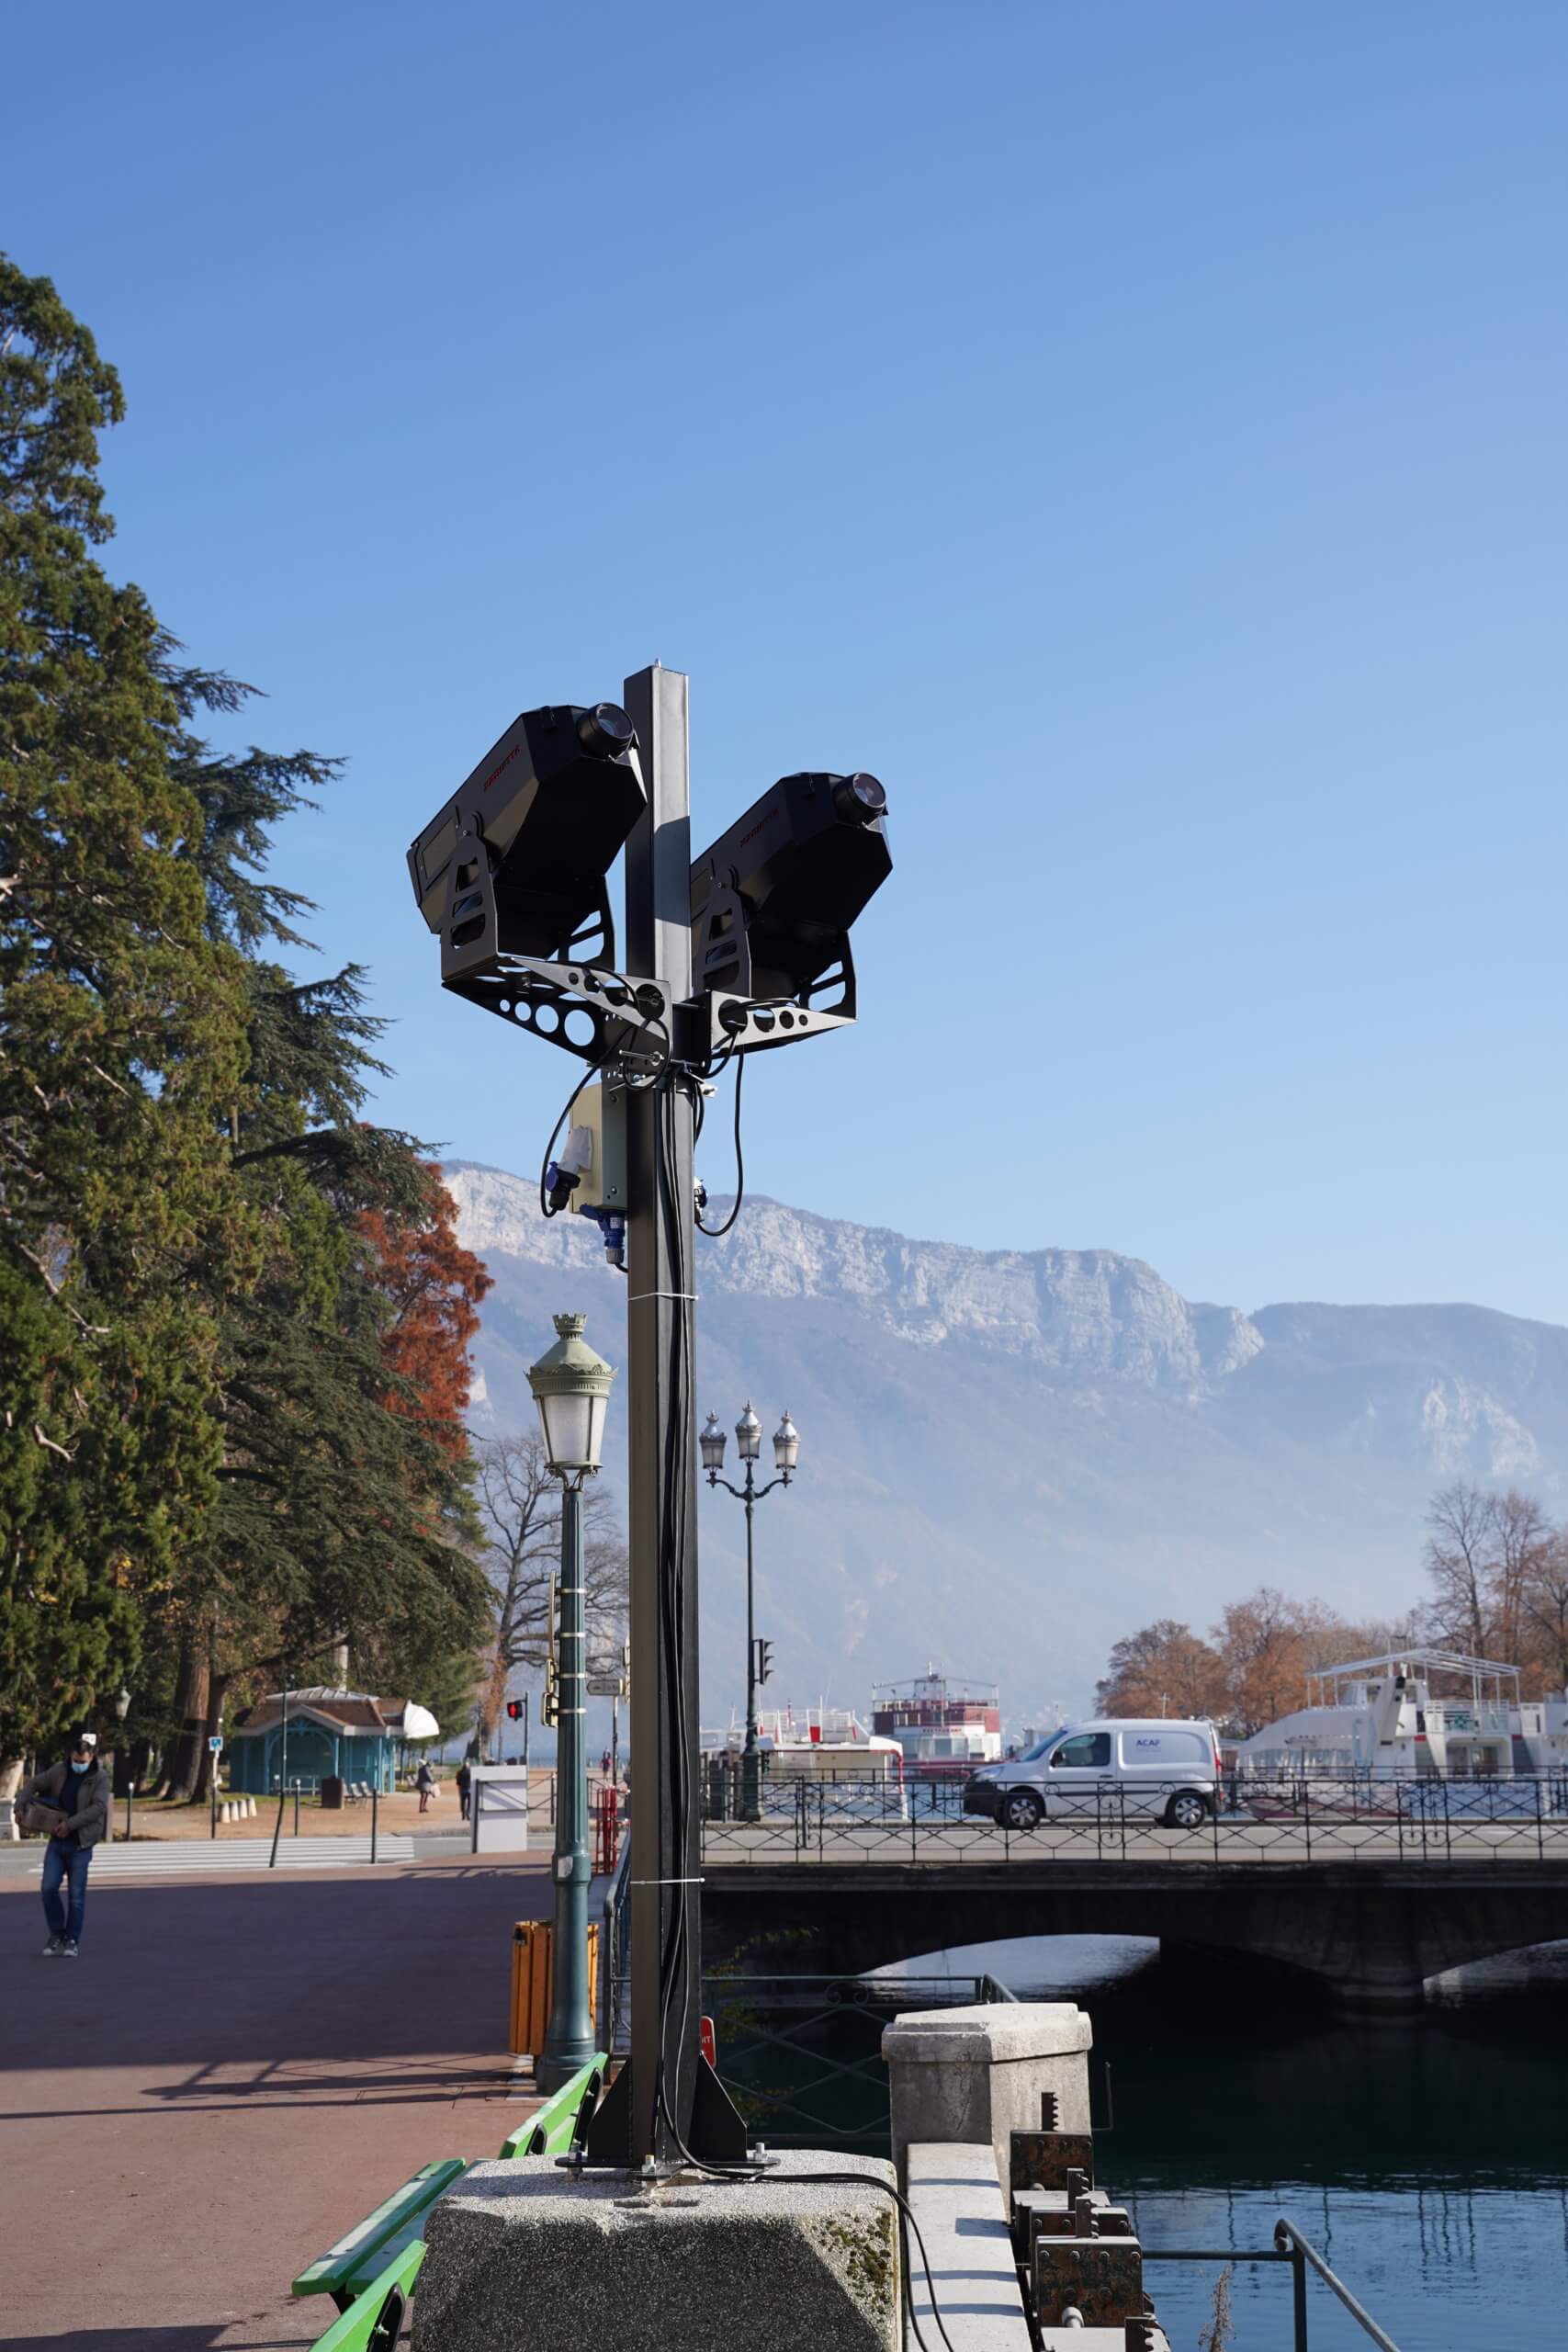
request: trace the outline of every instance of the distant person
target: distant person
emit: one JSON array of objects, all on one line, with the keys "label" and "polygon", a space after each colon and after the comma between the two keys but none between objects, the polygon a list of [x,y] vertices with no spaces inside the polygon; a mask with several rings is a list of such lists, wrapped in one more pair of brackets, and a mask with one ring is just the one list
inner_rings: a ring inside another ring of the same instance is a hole
[{"label": "distant person", "polygon": [[[66,1758],[27,1783],[17,1798],[18,1808],[35,1808],[31,1826],[50,1826],[49,1842],[42,1860],[41,1892],[49,1936],[42,1956],[79,1957],[91,1849],[110,1831],[110,1780],[97,1758],[97,1734],[85,1729],[75,1736]],[[68,1882],[69,1907],[60,1890]]]},{"label": "distant person", "polygon": [[428,1812],[431,1798],[436,1789],[436,1781],[428,1760],[422,1759],[416,1777],[416,1786],[419,1796],[419,1811],[422,1815]]},{"label": "distant person", "polygon": [[462,1820],[466,1823],[469,1820],[471,1776],[468,1762],[464,1760],[459,1766],[455,1776],[455,1782],[460,1804]]},{"label": "distant person", "polygon": [[603,1754],[601,1767],[602,1778],[608,1782],[611,1772],[612,1758],[610,1751],[606,1749]]}]

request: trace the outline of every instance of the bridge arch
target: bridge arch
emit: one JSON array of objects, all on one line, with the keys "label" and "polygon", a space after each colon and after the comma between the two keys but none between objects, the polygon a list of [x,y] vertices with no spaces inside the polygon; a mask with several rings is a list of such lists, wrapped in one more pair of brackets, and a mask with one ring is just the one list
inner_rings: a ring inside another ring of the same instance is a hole
[{"label": "bridge arch", "polygon": [[1283,1964],[1319,1980],[1347,2007],[1375,2008],[1419,2004],[1427,1979],[1449,1969],[1568,1936],[1568,1865],[1553,1861],[1504,1868],[1329,1863],[1309,1866],[1027,1862],[947,1867],[822,1863],[718,1867],[708,1861],[704,1890],[704,1944],[709,1958],[770,1973],[858,1973],[953,1946],[1063,1934],[1126,1935]]}]

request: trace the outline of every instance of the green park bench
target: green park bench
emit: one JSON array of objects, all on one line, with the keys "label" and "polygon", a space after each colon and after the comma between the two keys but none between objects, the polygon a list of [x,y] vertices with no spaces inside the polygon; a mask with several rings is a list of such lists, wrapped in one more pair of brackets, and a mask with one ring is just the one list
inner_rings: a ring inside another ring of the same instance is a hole
[{"label": "green park bench", "polygon": [[[295,2295],[329,2294],[341,2316],[318,2341],[313,2352],[383,2352],[393,2345],[424,2249],[423,2233],[428,2212],[468,2169],[468,2159],[456,2156],[427,2165],[293,2279]],[[510,2134],[499,2152],[501,2159],[564,2153],[570,2148],[581,2109],[595,2105],[607,2061],[600,2053]]]}]

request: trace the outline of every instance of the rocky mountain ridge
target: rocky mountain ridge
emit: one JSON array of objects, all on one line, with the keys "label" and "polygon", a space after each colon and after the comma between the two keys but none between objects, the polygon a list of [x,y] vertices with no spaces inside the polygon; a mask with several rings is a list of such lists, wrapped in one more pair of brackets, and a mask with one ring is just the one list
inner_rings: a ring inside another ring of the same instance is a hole
[{"label": "rocky mountain ridge", "polygon": [[[1455,1475],[1528,1485],[1555,1509],[1568,1487],[1568,1331],[1467,1306],[1359,1308],[1300,1303],[1244,1310],[1187,1300],[1144,1262],[1107,1250],[983,1251],[836,1220],[753,1196],[724,1241],[699,1243],[701,1405],[729,1423],[749,1394],[764,1414],[789,1406],[804,1433],[801,1478],[782,1510],[771,1500],[758,1555],[792,1695],[863,1696],[856,1678],[905,1676],[936,1660],[1010,1682],[1016,1713],[1032,1690],[1085,1695],[1111,1638],[1158,1613],[1206,1623],[1224,1600],[1266,1580],[1363,1612],[1404,1609],[1418,1594],[1422,1514],[1431,1489]],[[456,1162],[445,1173],[459,1205],[459,1233],[497,1278],[478,1347],[477,1429],[527,1425],[526,1365],[547,1336],[551,1308],[579,1303],[610,1359],[624,1351],[624,1289],[582,1219],[542,1219],[535,1183],[498,1170]],[[704,1506],[704,1601],[718,1656],[738,1642],[738,1531],[716,1503]],[[704,1672],[708,1713],[729,1687]]]}]

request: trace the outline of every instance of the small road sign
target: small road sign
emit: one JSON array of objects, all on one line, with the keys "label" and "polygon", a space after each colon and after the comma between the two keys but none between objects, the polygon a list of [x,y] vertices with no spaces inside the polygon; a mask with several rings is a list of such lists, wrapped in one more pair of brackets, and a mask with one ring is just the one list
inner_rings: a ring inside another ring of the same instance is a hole
[{"label": "small road sign", "polygon": [[209,1750],[214,1754],[220,1752],[224,1745],[222,1735],[213,1735],[209,1736],[208,1743]]}]

